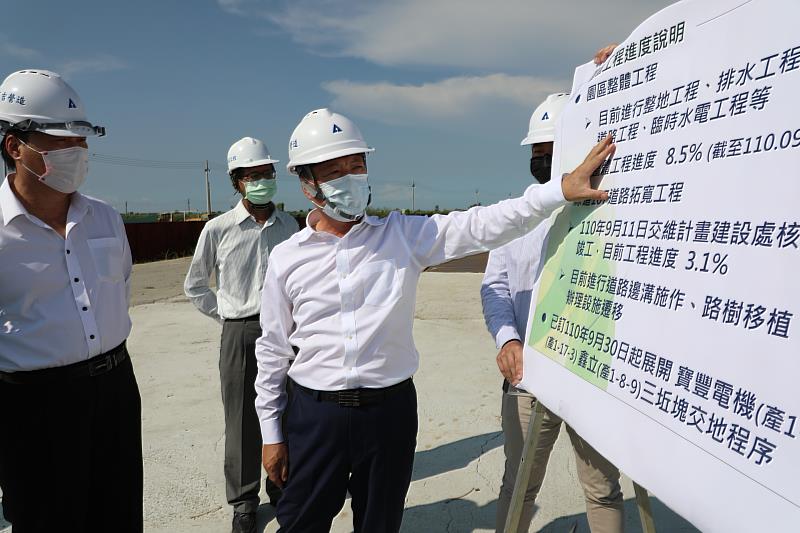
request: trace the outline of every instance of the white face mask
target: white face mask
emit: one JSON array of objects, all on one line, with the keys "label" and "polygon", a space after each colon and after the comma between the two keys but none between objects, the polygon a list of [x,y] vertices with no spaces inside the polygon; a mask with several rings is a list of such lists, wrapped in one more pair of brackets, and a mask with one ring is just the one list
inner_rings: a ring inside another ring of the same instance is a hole
[{"label": "white face mask", "polygon": [[24,142],[20,141],[30,149],[40,154],[45,166],[44,174],[38,174],[20,162],[26,169],[38,177],[41,182],[58,191],[68,194],[75,192],[84,182],[88,173],[88,148],[77,146],[63,149],[46,151],[39,151]]},{"label": "white face mask", "polygon": [[351,222],[361,217],[364,213],[371,200],[371,193],[367,174],[349,174],[318,185],[320,189],[328,201],[322,206],[323,212],[335,220],[343,222]]}]

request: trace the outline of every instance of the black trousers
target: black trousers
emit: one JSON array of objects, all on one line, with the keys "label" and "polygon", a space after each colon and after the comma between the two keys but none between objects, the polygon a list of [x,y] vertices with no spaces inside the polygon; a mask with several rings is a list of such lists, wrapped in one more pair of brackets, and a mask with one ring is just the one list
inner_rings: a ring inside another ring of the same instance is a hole
[{"label": "black trousers", "polygon": [[377,404],[358,407],[342,407],[334,403],[321,401],[302,391],[294,391],[290,396],[284,420],[285,435],[289,452],[289,477],[277,510],[280,533],[321,533],[329,531],[333,519],[343,506],[348,489],[351,494],[355,533],[375,533],[396,532],[400,529],[405,498],[411,479],[418,424],[416,391],[412,384]]},{"label": "black trousers", "polygon": [[[262,467],[261,459],[262,441],[258,417],[255,409],[257,365],[255,354],[255,343],[262,333],[257,315],[251,319],[229,320],[223,323],[219,366],[225,423],[224,471],[226,482],[226,499],[236,512],[245,513],[256,512],[259,505],[259,495]],[[271,501],[280,497],[280,489],[267,479],[266,489]]]},{"label": "black trousers", "polygon": [[19,385],[0,382],[0,486],[3,492],[3,511],[6,519],[12,523],[14,533],[45,532],[141,532],[143,528],[143,481],[140,396],[130,360],[126,359],[117,367],[103,375],[46,383]]}]

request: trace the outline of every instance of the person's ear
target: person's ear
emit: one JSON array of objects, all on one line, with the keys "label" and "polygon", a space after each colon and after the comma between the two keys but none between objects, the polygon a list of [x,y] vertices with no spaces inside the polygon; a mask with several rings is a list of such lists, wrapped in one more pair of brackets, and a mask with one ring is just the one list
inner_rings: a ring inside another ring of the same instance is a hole
[{"label": "person's ear", "polygon": [[305,179],[301,178],[301,189],[303,193],[307,199],[313,202],[316,198],[317,192],[313,185]]},{"label": "person's ear", "polygon": [[15,161],[21,159],[21,145],[20,141],[16,136],[12,134],[13,135],[7,135],[4,140],[6,153]]}]

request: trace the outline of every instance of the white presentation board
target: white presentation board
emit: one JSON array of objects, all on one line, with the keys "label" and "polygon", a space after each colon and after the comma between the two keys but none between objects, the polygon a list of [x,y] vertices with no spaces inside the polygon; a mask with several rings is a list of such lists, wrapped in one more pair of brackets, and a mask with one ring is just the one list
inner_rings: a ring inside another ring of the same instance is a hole
[{"label": "white presentation board", "polygon": [[546,260],[533,301],[526,337],[524,388],[531,391],[619,468],[703,531],[800,531],[800,393],[797,385],[800,372],[800,161],[800,3],[796,0],[684,0],[659,12],[640,25],[603,65],[578,68],[570,102],[564,110],[555,146],[554,175],[574,169],[600,137],[613,133],[618,150],[603,170],[601,188],[609,190],[609,201],[568,206],[557,216],[546,245]]}]

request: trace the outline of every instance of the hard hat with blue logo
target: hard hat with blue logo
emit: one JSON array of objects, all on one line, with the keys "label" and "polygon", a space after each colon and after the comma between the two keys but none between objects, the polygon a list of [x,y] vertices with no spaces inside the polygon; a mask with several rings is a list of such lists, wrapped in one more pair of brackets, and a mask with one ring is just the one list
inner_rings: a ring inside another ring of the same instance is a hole
[{"label": "hard hat with blue logo", "polygon": [[287,165],[288,171],[294,174],[299,174],[299,167],[319,163],[348,155],[371,152],[375,150],[367,145],[358,127],[349,118],[325,108],[310,111],[301,121],[291,135],[289,143],[289,161]]},{"label": "hard hat with blue logo", "polygon": [[37,131],[51,135],[65,137],[83,137],[95,135],[101,136],[105,134],[105,128],[93,125],[89,122],[81,100],[75,90],[58,74],[50,71],[38,69],[27,69],[11,73],[0,85],[0,134],[4,134],[11,128],[26,131]]},{"label": "hard hat with blue logo", "polygon": [[556,93],[548,96],[535,110],[531,116],[529,126],[529,130],[527,136],[522,140],[521,145],[528,145],[554,141],[557,121],[561,113],[569,98],[569,95],[565,93]]}]

